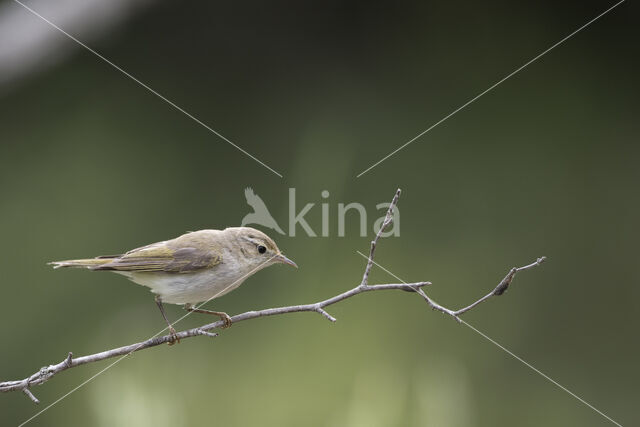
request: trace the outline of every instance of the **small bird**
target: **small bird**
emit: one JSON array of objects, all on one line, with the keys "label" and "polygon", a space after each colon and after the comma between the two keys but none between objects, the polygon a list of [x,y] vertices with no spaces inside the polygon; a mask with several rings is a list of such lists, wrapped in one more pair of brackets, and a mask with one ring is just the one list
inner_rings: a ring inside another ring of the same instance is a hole
[{"label": "small bird", "polygon": [[254,192],[252,188],[248,187],[245,190],[245,197],[248,205],[252,207],[255,211],[246,215],[243,219],[241,225],[244,226],[248,224],[258,224],[272,229],[281,234],[285,234],[270,213],[263,200]]},{"label": "small bird", "polygon": [[231,227],[223,230],[201,230],[184,234],[174,239],[160,242],[134,249],[120,255],[100,256],[93,258],[50,262],[55,268],[68,267],[85,268],[90,270],[111,271],[124,275],[134,282],[149,287],[152,292],[156,294],[155,300],[173,338],[170,344],[179,342],[175,330],[165,314],[163,303],[180,304],[188,311],[216,315],[223,320],[225,328],[231,326],[231,319],[226,313],[195,308],[196,304],[222,296],[240,286],[247,277],[268,266],[278,263],[287,264],[297,268],[296,264],[281,253],[274,241],[261,231],[248,227]]}]

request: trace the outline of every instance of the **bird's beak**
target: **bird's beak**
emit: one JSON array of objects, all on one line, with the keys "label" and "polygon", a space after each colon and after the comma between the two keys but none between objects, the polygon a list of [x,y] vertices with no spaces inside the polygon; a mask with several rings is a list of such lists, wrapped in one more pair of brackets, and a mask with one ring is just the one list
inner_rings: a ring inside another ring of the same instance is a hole
[{"label": "bird's beak", "polygon": [[278,254],[275,259],[278,262],[290,265],[296,268],[298,268],[297,264],[282,254]]}]

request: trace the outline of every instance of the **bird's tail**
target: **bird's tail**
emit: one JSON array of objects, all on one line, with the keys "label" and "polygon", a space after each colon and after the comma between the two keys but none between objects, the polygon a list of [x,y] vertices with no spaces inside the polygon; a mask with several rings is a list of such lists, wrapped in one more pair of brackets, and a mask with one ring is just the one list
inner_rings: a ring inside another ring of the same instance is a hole
[{"label": "bird's tail", "polygon": [[112,262],[116,256],[104,256],[95,258],[85,259],[67,260],[61,261],[49,262],[48,265],[53,265],[53,269],[70,267],[79,268],[86,268],[91,269],[99,266],[105,264]]}]

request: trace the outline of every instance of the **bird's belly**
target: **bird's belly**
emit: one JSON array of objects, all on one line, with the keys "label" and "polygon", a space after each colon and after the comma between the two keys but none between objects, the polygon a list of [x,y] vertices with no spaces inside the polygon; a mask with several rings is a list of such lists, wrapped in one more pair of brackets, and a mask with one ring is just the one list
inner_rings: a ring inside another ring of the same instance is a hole
[{"label": "bird's belly", "polygon": [[152,292],[160,296],[163,302],[174,304],[194,304],[219,297],[235,289],[243,283],[243,277],[217,268],[217,272],[209,271],[190,273],[139,272],[125,272],[126,276],[136,283],[149,287]]}]

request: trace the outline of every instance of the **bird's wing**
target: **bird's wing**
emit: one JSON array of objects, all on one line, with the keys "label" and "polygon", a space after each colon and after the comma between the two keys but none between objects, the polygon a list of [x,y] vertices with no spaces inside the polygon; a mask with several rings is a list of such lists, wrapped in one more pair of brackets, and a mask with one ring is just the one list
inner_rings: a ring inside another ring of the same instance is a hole
[{"label": "bird's wing", "polygon": [[252,188],[249,187],[245,189],[245,195],[247,202],[247,204],[254,208],[254,212],[264,211],[268,212],[268,210],[262,199],[257,195],[253,192]]},{"label": "bird's wing", "polygon": [[221,262],[222,258],[220,251],[214,248],[195,245],[199,247],[180,246],[175,244],[171,244],[175,241],[161,242],[132,250],[108,263],[94,267],[93,270],[108,270],[138,272],[155,272],[186,273],[193,272],[213,267]]}]

